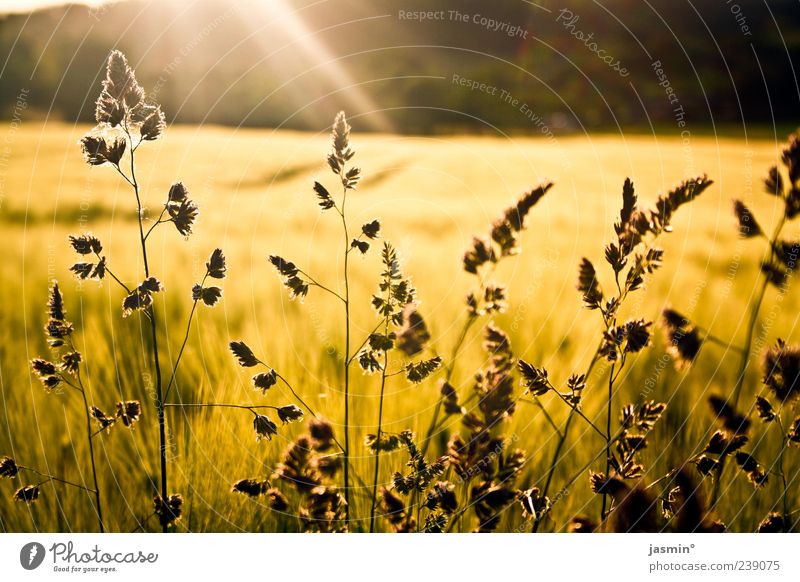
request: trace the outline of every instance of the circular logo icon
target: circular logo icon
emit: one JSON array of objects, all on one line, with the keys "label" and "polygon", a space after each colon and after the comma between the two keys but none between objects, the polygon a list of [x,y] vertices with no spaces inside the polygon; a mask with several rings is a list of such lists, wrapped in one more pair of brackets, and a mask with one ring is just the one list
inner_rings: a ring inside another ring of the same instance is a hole
[{"label": "circular logo icon", "polygon": [[46,553],[44,546],[37,542],[30,542],[23,546],[20,552],[20,562],[23,568],[27,570],[33,570],[39,567],[42,563],[45,557]]}]

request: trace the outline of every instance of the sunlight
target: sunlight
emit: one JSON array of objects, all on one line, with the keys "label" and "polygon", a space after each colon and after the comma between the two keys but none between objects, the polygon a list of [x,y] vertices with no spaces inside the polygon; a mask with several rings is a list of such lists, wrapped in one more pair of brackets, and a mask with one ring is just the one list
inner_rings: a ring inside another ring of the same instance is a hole
[{"label": "sunlight", "polygon": [[5,0],[0,2],[0,14],[7,13],[25,13],[36,10],[67,4],[78,4],[85,5],[91,8],[96,8],[104,4],[114,2],[120,0],[73,0],[69,2],[62,0]]},{"label": "sunlight", "polygon": [[[259,41],[266,50],[265,58],[269,59],[284,49],[298,47],[314,66],[325,65],[316,70],[328,81],[332,83],[348,103],[345,109],[356,114],[367,114],[365,120],[370,129],[385,132],[393,131],[392,124],[370,97],[359,87],[358,83],[334,54],[317,38],[319,31],[312,31],[298,15],[296,11],[283,0],[272,0],[268,2],[256,4],[257,9],[265,18],[252,18],[249,22],[262,22],[267,21],[278,22],[292,40],[290,44],[276,48],[267,44],[266,39]],[[281,68],[281,60],[273,60],[272,65]],[[263,34],[256,37],[262,39]],[[287,85],[292,82],[289,78]]]}]

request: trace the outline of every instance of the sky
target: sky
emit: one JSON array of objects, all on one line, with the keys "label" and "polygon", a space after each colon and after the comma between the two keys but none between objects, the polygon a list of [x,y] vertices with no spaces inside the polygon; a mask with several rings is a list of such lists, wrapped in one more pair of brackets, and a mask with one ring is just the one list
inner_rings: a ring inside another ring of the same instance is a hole
[{"label": "sky", "polygon": [[68,2],[61,0],[0,0],[0,13],[19,12],[28,12],[35,9],[57,5],[70,3],[83,4],[91,6],[96,6],[104,3],[109,0],[72,0],[72,2]]}]

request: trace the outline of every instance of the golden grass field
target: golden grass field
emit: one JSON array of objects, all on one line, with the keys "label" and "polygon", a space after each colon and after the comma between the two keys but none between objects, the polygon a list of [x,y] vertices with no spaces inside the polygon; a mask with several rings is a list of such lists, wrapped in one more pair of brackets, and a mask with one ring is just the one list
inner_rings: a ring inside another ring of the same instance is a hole
[{"label": "golden grass field", "polygon": [[[666,263],[626,305],[622,316],[658,320],[661,309],[670,304],[716,335],[743,344],[745,309],[760,285],[758,267],[765,245],[738,238],[731,200],[744,199],[767,231],[781,211],[762,191],[761,178],[777,160],[784,135],[768,140],[603,135],[545,138],[431,137],[361,134],[355,118],[352,141],[364,178],[347,205],[353,227],[380,216],[383,236],[399,249],[405,271],[413,277],[437,353],[448,355],[463,322],[463,300],[474,281],[461,270],[461,257],[473,234],[486,234],[491,221],[523,192],[547,177],[556,185],[530,214],[519,257],[504,262],[495,279],[509,284],[509,310],[494,319],[510,334],[515,355],[547,368],[556,384],[587,367],[603,325],[598,314],[584,309],[575,285],[580,258],[591,258],[604,282],[603,249],[612,236],[624,179],[631,176],[643,206],[687,177],[705,173],[716,182],[699,200],[678,211],[673,233],[661,238]],[[156,311],[169,343],[168,367],[181,343],[194,285],[202,276],[207,255],[219,245],[229,259],[223,301],[214,308],[201,307],[178,375],[178,393],[183,402],[290,403],[289,395],[279,384],[265,396],[251,388],[248,373],[237,366],[227,348],[228,341],[243,339],[296,387],[305,401],[337,426],[342,422],[341,371],[331,346],[342,346],[342,306],[313,287],[304,303],[291,302],[266,257],[274,253],[293,261],[326,285],[339,289],[343,240],[336,217],[320,213],[311,188],[314,179],[332,184],[324,159],[329,135],[213,127],[170,127],[163,140],[144,146],[136,158],[146,206],[159,210],[171,182],[183,181],[202,210],[193,235],[185,241],[169,223],[158,228],[150,242],[151,269],[168,290],[157,298]],[[108,530],[133,531],[152,511],[153,490],[147,477],[158,479],[158,429],[142,378],[152,367],[144,346],[145,318],[121,318],[122,292],[109,281],[78,283],[67,270],[77,259],[66,237],[89,230],[102,240],[113,272],[133,285],[143,278],[131,191],[110,167],[87,167],[76,142],[90,127],[27,121],[12,135],[0,206],[3,252],[0,270],[0,451],[23,464],[89,484],[81,399],[74,394],[48,395],[29,371],[28,360],[48,352],[42,330],[49,280],[58,278],[85,362],[94,402],[108,409],[119,399],[141,399],[145,413],[134,431],[117,429],[96,439]],[[184,494],[184,515],[179,531],[293,531],[294,520],[274,516],[264,504],[230,492],[234,480],[268,476],[289,439],[304,427],[287,424],[271,442],[256,442],[249,411],[218,409],[167,411],[172,447],[170,490]],[[703,446],[715,424],[705,397],[731,391],[738,359],[734,351],[707,345],[692,368],[678,372],[665,357],[662,336],[657,330],[654,345],[637,355],[622,377],[614,408],[648,397],[669,403],[643,455],[648,479],[656,479]],[[46,484],[36,504],[13,502],[13,483],[2,481],[0,495],[0,531],[96,531],[89,494],[57,484]],[[735,531],[752,531],[777,502],[782,488],[776,478],[760,491],[728,470],[717,514]],[[398,376],[387,387],[384,430],[425,432],[438,396],[436,377],[414,387]],[[557,440],[538,407],[521,403],[506,431],[531,456],[517,485],[527,487],[541,483]],[[372,461],[361,442],[377,423],[378,377],[362,375],[356,366],[351,374],[354,467],[363,481],[371,481]],[[769,289],[755,339],[766,348],[778,337],[796,341],[800,300],[793,288],[782,298]],[[376,325],[368,300],[378,285],[378,253],[354,260],[354,344]],[[558,499],[543,531],[561,531],[575,514],[599,515],[600,499],[589,490],[588,472]],[[571,461],[558,466],[551,495],[604,446],[604,441],[576,419],[567,447]],[[476,326],[455,371],[455,385],[463,394],[485,358]],[[584,412],[600,424],[606,423],[603,371],[590,377]],[[771,463],[779,438],[756,422],[752,451],[773,451],[761,461]],[[407,460],[404,451],[382,455],[382,483]],[[743,403],[749,404],[762,387],[755,361],[745,382]],[[369,518],[369,492],[353,495],[352,515]],[[548,395],[542,401],[557,422],[563,422],[569,409]],[[440,454],[459,420],[452,418],[431,449]],[[505,516],[499,531],[513,531],[522,525],[519,510]],[[786,474],[798,475],[798,450],[786,452]],[[800,508],[799,488],[792,484],[789,506]]]}]

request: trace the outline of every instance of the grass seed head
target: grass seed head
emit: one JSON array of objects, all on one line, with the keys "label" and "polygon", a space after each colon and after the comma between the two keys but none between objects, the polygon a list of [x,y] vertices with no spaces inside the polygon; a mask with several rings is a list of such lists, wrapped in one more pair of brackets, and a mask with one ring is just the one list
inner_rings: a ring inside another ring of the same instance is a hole
[{"label": "grass seed head", "polygon": [[182,513],[183,497],[179,494],[172,494],[167,497],[166,501],[160,496],[156,496],[153,503],[155,516],[157,516],[162,527],[171,526],[181,519]]},{"label": "grass seed head", "polygon": [[69,237],[70,243],[77,254],[85,255],[94,253],[99,255],[102,251],[102,245],[99,239],[90,234],[86,234],[82,235],[70,235]]},{"label": "grass seed head", "polygon": [[757,533],[782,533],[786,531],[786,525],[785,520],[782,514],[775,512],[770,512],[760,523],[757,529]]},{"label": "grass seed head", "polygon": [[763,382],[773,393],[777,400],[781,403],[797,399],[800,394],[800,346],[788,346],[782,339],[778,339],[775,346],[766,351],[763,362]]},{"label": "grass seed head", "polygon": [[199,284],[195,284],[192,289],[192,300],[196,302],[201,301],[207,306],[212,307],[222,298],[222,289],[216,286],[203,287]]},{"label": "grass seed head", "polygon": [[742,238],[755,238],[763,235],[763,231],[757,222],[754,215],[741,200],[734,200],[734,213],[737,219],[739,233]]},{"label": "grass seed head", "polygon": [[800,416],[794,418],[794,420],[792,425],[787,435],[788,440],[790,445],[800,447]]},{"label": "grass seed head", "polygon": [[410,357],[422,352],[426,344],[431,337],[424,320],[413,304],[409,303],[404,308],[402,314],[402,325],[400,329],[397,333],[397,347],[406,355]]},{"label": "grass seed head", "polygon": [[277,425],[274,423],[265,415],[257,414],[254,419],[253,424],[257,437],[257,441],[260,441],[264,439],[271,441],[273,435],[277,435]]},{"label": "grass seed head", "polygon": [[286,512],[289,508],[289,504],[286,498],[278,488],[270,487],[265,494],[268,499],[268,504],[271,510],[282,513]]},{"label": "grass seed head", "polygon": [[254,479],[243,479],[234,483],[232,487],[232,492],[239,493],[254,498],[259,496],[265,493],[269,486],[269,481],[262,481]]},{"label": "grass seed head", "polygon": [[745,434],[748,430],[750,426],[750,422],[745,415],[741,414],[728,403],[726,399],[716,395],[710,395],[708,400],[713,412],[716,416],[717,420],[721,422],[725,430],[731,434]]},{"label": "grass seed head", "polygon": [[208,276],[217,279],[225,279],[227,268],[226,263],[226,259],[221,249],[217,248],[212,253],[206,265]]},{"label": "grass seed head", "polygon": [[787,169],[790,181],[794,184],[800,180],[800,134],[795,133],[789,136],[788,142],[782,152],[781,160]]},{"label": "grass seed head", "polygon": [[116,404],[116,418],[122,421],[124,426],[130,428],[140,419],[142,412],[142,408],[139,401],[123,401]]},{"label": "grass seed head", "polygon": [[19,468],[15,461],[12,457],[4,456],[0,458],[0,478],[7,478],[11,479],[17,476],[19,472]]},{"label": "grass seed head", "polygon": [[106,123],[112,127],[120,124],[129,112],[144,101],[145,95],[143,89],[136,79],[134,71],[129,65],[126,57],[122,52],[115,50],[109,54],[106,67],[106,76],[102,83],[102,92],[96,103],[96,110],[95,114],[97,123]]},{"label": "grass seed head", "polygon": [[104,430],[110,432],[110,428],[114,425],[117,419],[109,416],[96,406],[91,406],[89,409],[90,415],[98,424],[101,431]]},{"label": "grass seed head", "polygon": [[295,422],[301,422],[304,417],[303,411],[297,406],[293,404],[278,407],[277,412],[279,418],[282,422],[284,424]]},{"label": "grass seed head", "polygon": [[774,421],[776,417],[776,414],[770,402],[765,398],[759,395],[756,399],[756,409],[758,413],[759,417],[763,422],[768,423]]},{"label": "grass seed head", "polygon": [[27,503],[33,503],[39,498],[40,488],[35,485],[25,485],[17,490],[14,494],[14,499],[17,501]]},{"label": "grass seed head", "polygon": [[76,351],[71,351],[62,355],[62,359],[59,368],[63,371],[72,374],[77,373],[82,358],[80,353]]},{"label": "grass seed head", "polygon": [[252,367],[256,366],[260,363],[250,348],[243,342],[234,341],[229,343],[229,348],[237,360],[240,366],[245,367]]},{"label": "grass seed head", "polygon": [[117,166],[121,160],[126,149],[127,143],[124,139],[116,138],[112,140],[107,140],[103,135],[92,135],[90,134],[83,137],[80,142],[85,161],[90,165],[97,166],[107,163]]},{"label": "grass seed head", "polygon": [[523,515],[528,519],[535,522],[540,521],[549,510],[551,505],[548,497],[542,496],[542,492],[536,487],[520,492],[518,498],[523,511]]},{"label": "grass seed head", "polygon": [[267,372],[264,372],[257,374],[252,377],[252,382],[255,389],[260,391],[265,394],[273,386],[277,383],[277,372],[271,369]]},{"label": "grass seed head", "polygon": [[62,383],[62,379],[59,374],[58,367],[54,364],[46,360],[39,358],[31,360],[31,366],[34,372],[42,383],[46,391],[50,392],[58,387]]},{"label": "grass seed head", "polygon": [[328,451],[335,446],[334,430],[332,425],[328,422],[322,419],[314,418],[308,424],[309,435],[311,439],[311,445],[315,451],[322,452]]},{"label": "grass seed head", "polygon": [[440,367],[442,361],[441,357],[437,356],[428,360],[424,360],[414,363],[410,363],[405,366],[405,370],[406,378],[411,382],[415,384],[421,383],[424,380]]}]

